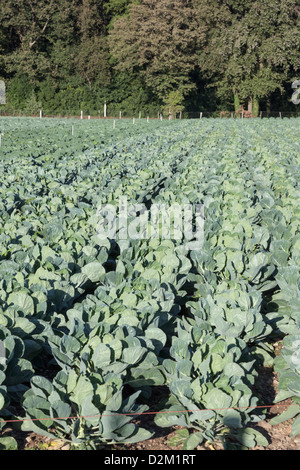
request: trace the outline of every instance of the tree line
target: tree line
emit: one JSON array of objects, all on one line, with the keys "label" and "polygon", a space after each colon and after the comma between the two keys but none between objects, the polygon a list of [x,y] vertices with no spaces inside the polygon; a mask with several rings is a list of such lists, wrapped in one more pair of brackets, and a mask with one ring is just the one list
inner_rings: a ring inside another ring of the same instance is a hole
[{"label": "tree line", "polygon": [[300,77],[300,2],[295,0],[62,0],[0,0],[0,78],[7,83],[7,103],[3,108],[9,112],[33,113],[42,108],[46,114],[78,114],[82,109],[90,115],[103,113],[103,103],[107,103],[108,113],[116,115],[121,111],[123,115],[132,115],[142,110],[148,114],[160,112],[173,115],[180,111],[237,111],[242,108],[255,115],[262,109],[296,110],[291,100],[291,84]]}]

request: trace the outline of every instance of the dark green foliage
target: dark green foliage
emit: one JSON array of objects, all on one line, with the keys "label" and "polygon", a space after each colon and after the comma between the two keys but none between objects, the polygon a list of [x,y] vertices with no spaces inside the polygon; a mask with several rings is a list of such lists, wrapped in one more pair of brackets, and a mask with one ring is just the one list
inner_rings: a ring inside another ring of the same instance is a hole
[{"label": "dark green foliage", "polygon": [[153,116],[162,110],[167,118],[171,94],[179,92],[183,99],[179,106],[183,105],[186,111],[234,111],[240,106],[248,107],[257,116],[259,109],[295,111],[296,107],[291,101],[291,83],[299,78],[300,62],[299,4],[296,0],[248,1],[192,0],[110,0],[106,2],[93,0],[63,0],[59,2],[52,0],[28,1],[0,0],[0,77],[7,83],[7,102],[0,110],[16,114],[28,112],[33,91],[35,98],[32,103],[41,103],[44,114],[78,115],[81,110],[92,115],[102,114],[105,100],[109,106],[108,115],[132,116],[142,111]]}]

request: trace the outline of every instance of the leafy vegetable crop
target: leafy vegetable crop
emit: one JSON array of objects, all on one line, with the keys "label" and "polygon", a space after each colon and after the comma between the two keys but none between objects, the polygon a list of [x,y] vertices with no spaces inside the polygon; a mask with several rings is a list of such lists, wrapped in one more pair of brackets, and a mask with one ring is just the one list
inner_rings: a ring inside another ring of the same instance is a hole
[{"label": "leafy vegetable crop", "polygon": [[[142,413],[151,411],[151,398],[155,387],[161,387],[163,397],[157,407],[156,424],[162,427],[181,426],[177,436],[184,449],[193,449],[202,443],[220,441],[226,449],[248,448],[257,445],[268,446],[268,441],[252,426],[265,417],[266,410],[254,389],[261,366],[274,367],[280,377],[276,403],[290,397],[294,404],[273,422],[294,418],[293,436],[300,434],[300,309],[300,209],[299,120],[214,120],[138,123],[134,124],[121,120],[113,130],[111,121],[62,121],[0,118],[2,134],[0,200],[0,341],[5,353],[0,359],[0,431],[8,419],[21,419],[21,429],[65,440],[77,448],[97,448],[98,444],[133,443],[147,439],[153,435],[143,427]],[[112,204],[117,211],[120,197],[126,197],[129,204],[138,203],[150,208],[154,204],[203,204],[205,221],[203,246],[187,245],[183,239],[114,239],[99,237],[97,209],[102,204]],[[15,448],[16,442],[4,435],[0,440],[0,448]],[[283,351],[276,358],[273,343],[282,339]]]}]

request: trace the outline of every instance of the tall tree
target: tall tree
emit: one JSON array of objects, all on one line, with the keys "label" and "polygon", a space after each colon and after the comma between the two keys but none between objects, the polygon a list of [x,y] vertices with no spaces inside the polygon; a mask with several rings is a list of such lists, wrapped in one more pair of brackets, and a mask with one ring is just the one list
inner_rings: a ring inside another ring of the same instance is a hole
[{"label": "tall tree", "polygon": [[22,2],[17,2],[13,0],[1,0],[1,15],[2,27],[9,31],[13,45],[13,50],[6,58],[8,71],[12,71],[22,73],[26,73],[39,79],[40,75],[51,71],[51,66],[47,58],[46,49],[46,39],[51,21],[58,8],[56,0],[22,0]]},{"label": "tall tree", "polygon": [[108,48],[106,38],[106,14],[103,8],[104,2],[96,0],[62,0],[58,3],[54,0],[25,0],[18,2],[11,0],[0,0],[2,21],[1,29],[6,28],[11,34],[12,49],[5,57],[7,70],[12,73],[25,74],[34,82],[38,84],[42,79],[70,80],[76,73],[90,88],[97,78],[105,83],[109,82]]},{"label": "tall tree", "polygon": [[211,79],[212,83],[217,89],[219,96],[225,97],[233,96],[236,109],[242,103],[247,103],[249,111],[253,111],[257,114],[260,99],[269,97],[274,90],[282,90],[285,81],[300,69],[300,45],[299,2],[295,0],[270,0],[266,2],[262,0],[199,0],[197,14],[208,27],[205,47],[199,53],[199,65],[204,74]]},{"label": "tall tree", "polygon": [[113,28],[110,32],[109,41],[111,53],[115,62],[116,69],[124,71],[134,72],[138,71],[144,79],[146,85],[152,89],[165,104],[169,103],[172,96],[177,96],[176,104],[180,104],[183,99],[194,87],[191,75],[195,68],[197,51],[204,36],[204,30],[196,21],[192,0],[144,0],[139,4],[131,4],[128,15],[115,20]]},{"label": "tall tree", "polygon": [[104,8],[104,2],[97,0],[82,0],[78,7],[78,14],[77,18],[79,34],[79,41],[76,47],[76,54],[74,59],[75,69],[78,73],[86,82],[90,89],[95,81],[101,82],[103,86],[109,84],[110,80],[110,73],[108,47],[106,36],[106,18]]}]

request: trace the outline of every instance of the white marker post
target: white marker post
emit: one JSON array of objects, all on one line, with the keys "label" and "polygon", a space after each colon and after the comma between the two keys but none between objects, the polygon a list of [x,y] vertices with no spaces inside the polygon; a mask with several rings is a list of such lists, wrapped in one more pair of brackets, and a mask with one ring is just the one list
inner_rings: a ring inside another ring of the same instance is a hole
[{"label": "white marker post", "polygon": [[108,117],[107,116],[107,106],[105,101],[104,106],[104,118]]},{"label": "white marker post", "polygon": [[74,125],[72,125],[72,137],[74,134]]},{"label": "white marker post", "polygon": [[42,110],[40,110],[40,119],[42,119]]},{"label": "white marker post", "polygon": [[122,112],[120,110],[119,115],[119,119],[122,119]]},{"label": "white marker post", "polygon": [[83,119],[83,111],[81,111],[81,119]]},{"label": "white marker post", "polygon": [[139,119],[141,119],[141,111],[139,111]]},{"label": "white marker post", "polygon": [[200,118],[201,120],[203,116],[203,112],[200,112]]},{"label": "white marker post", "polygon": [[147,116],[147,121],[149,124],[149,116]]}]

